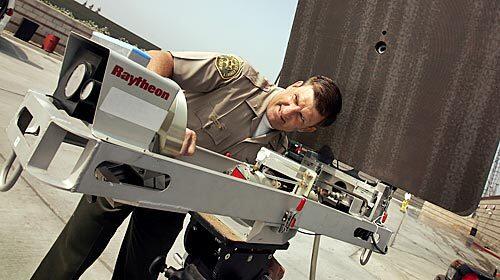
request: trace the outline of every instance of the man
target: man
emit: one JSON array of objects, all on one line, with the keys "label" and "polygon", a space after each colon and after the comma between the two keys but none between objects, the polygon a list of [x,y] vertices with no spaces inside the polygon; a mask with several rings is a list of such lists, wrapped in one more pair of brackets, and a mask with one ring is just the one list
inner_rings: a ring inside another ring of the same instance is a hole
[{"label": "man", "polygon": [[[294,131],[313,132],[319,126],[326,126],[332,124],[341,109],[341,93],[331,79],[321,76],[311,78],[305,82],[299,81],[284,89],[279,88],[271,84],[246,62],[237,56],[206,53],[194,53],[151,51],[152,59],[147,67],[162,76],[170,78],[177,82],[185,92],[188,105],[188,127],[181,151],[183,155],[193,155],[196,144],[219,153],[226,154],[243,161],[253,162],[259,149],[264,146],[280,152],[284,151],[287,145],[287,138],[285,133]],[[131,219],[118,256],[112,279],[157,279],[149,274],[148,267],[155,257],[166,254],[171,247],[182,227],[185,214],[139,208],[125,205],[113,208],[105,198],[97,198],[96,202],[90,204],[84,196],[64,229],[34,274],[32,279],[76,279],[98,258],[121,223],[132,212]]]}]

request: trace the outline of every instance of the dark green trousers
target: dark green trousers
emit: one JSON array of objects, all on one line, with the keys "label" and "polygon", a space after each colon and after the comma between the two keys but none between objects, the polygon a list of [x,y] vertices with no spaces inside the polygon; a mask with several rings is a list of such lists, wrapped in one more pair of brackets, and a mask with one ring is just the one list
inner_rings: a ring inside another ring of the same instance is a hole
[{"label": "dark green trousers", "polygon": [[132,213],[125,237],[122,243],[113,274],[112,279],[157,279],[157,275],[150,275],[148,269],[152,261],[159,255],[166,255],[173,244],[182,227],[185,214],[176,213],[129,206],[125,205],[117,208],[112,208],[105,198],[97,198],[97,202],[89,203],[87,196],[83,196],[69,221],[31,278],[36,280],[45,279],[59,280],[78,279],[83,273],[100,255],[117,229],[128,215]]}]

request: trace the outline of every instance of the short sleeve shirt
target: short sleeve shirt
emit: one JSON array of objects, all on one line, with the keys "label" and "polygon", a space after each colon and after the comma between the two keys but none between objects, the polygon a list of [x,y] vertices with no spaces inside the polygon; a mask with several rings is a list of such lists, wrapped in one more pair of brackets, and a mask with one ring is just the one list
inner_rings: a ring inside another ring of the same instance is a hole
[{"label": "short sleeve shirt", "polygon": [[[185,92],[188,105],[188,127],[197,133],[199,145],[219,153],[225,153],[242,149],[248,148],[248,144],[243,146],[242,141],[251,140],[254,131],[266,109],[271,97],[280,89],[270,83],[250,65],[244,60],[237,56],[203,52],[171,52],[174,59],[174,69],[172,78]],[[284,137],[284,135],[276,131],[271,139],[262,138],[263,141],[246,141],[263,146],[271,145],[265,141],[275,142]],[[244,161],[249,158],[239,158]]]}]

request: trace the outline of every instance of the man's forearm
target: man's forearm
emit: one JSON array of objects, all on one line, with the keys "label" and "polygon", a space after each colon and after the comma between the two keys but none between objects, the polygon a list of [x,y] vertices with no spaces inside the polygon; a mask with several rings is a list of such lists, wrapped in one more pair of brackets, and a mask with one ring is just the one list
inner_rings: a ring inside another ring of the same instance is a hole
[{"label": "man's forearm", "polygon": [[150,54],[152,58],[149,63],[147,67],[149,69],[164,77],[171,78],[173,74],[173,68],[174,64],[172,55],[168,52],[159,50],[152,50],[147,53]]}]

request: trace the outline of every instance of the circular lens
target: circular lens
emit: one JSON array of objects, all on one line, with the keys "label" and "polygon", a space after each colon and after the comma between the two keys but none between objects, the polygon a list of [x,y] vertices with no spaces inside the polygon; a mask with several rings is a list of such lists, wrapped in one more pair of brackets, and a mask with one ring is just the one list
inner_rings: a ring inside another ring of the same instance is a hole
[{"label": "circular lens", "polygon": [[80,98],[81,100],[85,100],[88,98],[89,98],[93,91],[95,86],[95,82],[92,80],[91,80],[87,82],[82,89],[80,94]]},{"label": "circular lens", "polygon": [[83,64],[80,64],[74,69],[69,78],[65,88],[65,94],[67,98],[69,98],[73,97],[78,90],[81,85],[86,77],[88,71],[88,67],[85,63],[81,63]]},{"label": "circular lens", "polygon": [[387,50],[387,46],[385,42],[382,41],[378,42],[375,46],[375,48],[378,54],[383,54]]}]

